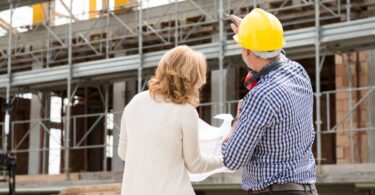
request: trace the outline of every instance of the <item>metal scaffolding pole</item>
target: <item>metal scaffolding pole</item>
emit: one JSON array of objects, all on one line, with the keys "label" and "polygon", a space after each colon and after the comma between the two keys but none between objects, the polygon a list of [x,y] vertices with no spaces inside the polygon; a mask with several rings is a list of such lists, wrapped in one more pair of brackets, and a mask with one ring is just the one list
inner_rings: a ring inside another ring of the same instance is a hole
[{"label": "metal scaffolding pole", "polygon": [[138,29],[139,33],[138,34],[138,47],[139,59],[138,76],[138,92],[141,92],[142,90],[142,81],[143,63],[143,30],[142,26],[143,22],[143,16],[142,18],[143,12],[142,1],[140,1],[139,4],[138,25]]},{"label": "metal scaffolding pole", "polygon": [[[68,35],[68,61],[69,69],[67,77],[67,100],[68,98],[67,112],[65,132],[65,162],[64,167],[65,165],[65,170],[66,179],[70,180],[69,179],[69,172],[70,152],[70,130],[71,110],[71,99],[72,101],[71,94],[71,85],[73,73],[72,66],[72,21],[73,16],[71,10],[69,13]],[[73,0],[70,0],[70,8],[68,9],[72,9]]]},{"label": "metal scaffolding pole", "polygon": [[108,131],[107,125],[108,127],[108,120],[107,122],[109,103],[109,85],[107,82],[105,85],[105,95],[104,100],[105,108],[104,106],[105,111],[104,124],[104,142],[103,165],[103,171],[107,171],[107,149],[108,145],[107,141]]},{"label": "metal scaffolding pole", "polygon": [[12,33],[12,28],[13,18],[12,20],[13,14],[13,3],[11,0],[10,5],[10,19],[8,33],[8,51],[7,49],[8,60],[7,67],[8,81],[6,89],[6,102],[7,106],[5,116],[5,121],[4,119],[5,125],[3,135],[3,152],[5,153],[7,152],[7,148],[8,136],[10,129],[10,117],[11,119],[10,112],[10,91],[12,79],[11,66],[12,60],[11,62],[12,50],[12,37],[13,31]]},{"label": "metal scaffolding pole", "polygon": [[321,150],[321,119],[320,112],[321,114],[320,107],[320,98],[321,94],[320,83],[320,9],[319,0],[315,0],[315,52],[315,91],[316,97],[315,95],[316,101],[316,120],[315,125],[316,123],[317,149],[317,158],[319,169],[321,168],[321,159],[322,155]]},{"label": "metal scaffolding pole", "polygon": [[224,111],[224,71],[223,67],[224,61],[224,45],[225,47],[224,38],[224,15],[223,0],[220,0],[219,3],[219,35],[220,41],[219,60],[219,113],[223,113]]},{"label": "metal scaffolding pole", "polygon": [[174,36],[175,40],[175,46],[178,46],[178,36],[179,38],[178,33],[178,23],[179,19],[178,15],[179,17],[178,12],[178,0],[175,0],[175,15],[176,13],[175,20],[175,26],[174,24],[175,30]]},{"label": "metal scaffolding pole", "polygon": [[106,20],[106,59],[110,58],[109,57],[110,48],[109,47],[109,40],[110,28],[109,24],[110,26],[110,7],[109,0],[107,0],[107,6],[106,13],[107,11]]},{"label": "metal scaffolding pole", "polygon": [[[48,32],[47,35],[47,43],[46,60],[46,67],[49,68],[50,62],[51,56],[50,58],[51,52],[51,37],[49,32],[47,31]],[[51,25],[51,1],[48,1],[47,16],[47,25],[50,29]]]},{"label": "metal scaffolding pole", "polygon": [[350,15],[351,11],[351,0],[346,0],[346,11],[347,21],[350,21],[351,19],[351,13]]}]

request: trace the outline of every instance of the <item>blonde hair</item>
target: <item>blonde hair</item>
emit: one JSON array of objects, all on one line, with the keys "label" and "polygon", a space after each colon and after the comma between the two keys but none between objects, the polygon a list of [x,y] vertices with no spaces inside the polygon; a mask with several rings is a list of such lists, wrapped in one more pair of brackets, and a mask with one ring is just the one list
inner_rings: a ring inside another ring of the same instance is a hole
[{"label": "blonde hair", "polygon": [[184,45],[182,46],[178,46],[166,52],[161,59],[157,68],[155,76],[148,81],[148,86],[151,94],[155,100],[155,95],[162,95],[164,100],[168,102],[172,102],[178,104],[183,104],[188,103],[194,106],[198,106],[199,102],[199,88],[206,83],[206,77],[207,63],[204,55],[191,49],[190,47]]}]

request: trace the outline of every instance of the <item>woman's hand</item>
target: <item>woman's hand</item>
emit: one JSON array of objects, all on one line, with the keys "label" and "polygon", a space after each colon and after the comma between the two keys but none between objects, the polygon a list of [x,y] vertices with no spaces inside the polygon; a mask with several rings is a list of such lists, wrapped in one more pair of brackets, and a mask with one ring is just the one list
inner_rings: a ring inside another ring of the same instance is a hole
[{"label": "woman's hand", "polygon": [[237,122],[239,118],[240,114],[240,108],[242,104],[243,100],[241,99],[238,103],[237,109],[237,113],[235,118],[230,132],[225,136],[223,138],[221,142],[221,144],[223,144],[230,140],[230,139],[232,136],[232,135],[234,132],[237,126]]},{"label": "woman's hand", "polygon": [[242,19],[240,17],[233,15],[230,16],[230,17],[234,23],[231,23],[231,27],[234,33],[235,34],[239,33],[238,32],[238,29]]}]

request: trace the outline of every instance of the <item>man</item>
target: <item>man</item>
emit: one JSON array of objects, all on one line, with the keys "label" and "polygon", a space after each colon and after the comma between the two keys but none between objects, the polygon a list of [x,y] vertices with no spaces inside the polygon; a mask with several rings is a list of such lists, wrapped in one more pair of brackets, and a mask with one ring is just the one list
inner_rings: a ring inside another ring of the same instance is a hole
[{"label": "man", "polygon": [[306,72],[301,65],[286,58],[281,52],[284,45],[283,31],[280,21],[273,15],[261,9],[254,9],[242,20],[235,16],[231,16],[235,23],[231,25],[235,34],[234,39],[242,48],[242,56],[243,60],[254,75],[256,85],[248,93],[240,104],[239,117],[235,119],[233,130],[224,140],[222,151],[225,166],[232,170],[243,168],[242,188],[252,194],[262,195],[267,194],[279,195],[290,194],[318,194],[315,187],[316,175],[315,162],[312,152],[312,145],[314,140],[313,113],[313,94],[310,80]]}]

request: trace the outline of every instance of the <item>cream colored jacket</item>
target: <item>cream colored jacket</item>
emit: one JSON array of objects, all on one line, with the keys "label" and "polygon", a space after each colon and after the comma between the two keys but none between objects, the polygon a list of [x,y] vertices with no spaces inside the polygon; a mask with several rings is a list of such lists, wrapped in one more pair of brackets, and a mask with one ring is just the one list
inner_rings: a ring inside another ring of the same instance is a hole
[{"label": "cream colored jacket", "polygon": [[181,105],[162,101],[159,96],[156,102],[151,96],[148,90],[136,95],[125,108],[122,116],[120,137],[118,149],[118,154],[121,159],[125,161],[125,166],[121,195],[195,195],[187,172],[198,173],[210,171],[223,166],[222,158],[205,158],[200,153],[198,138],[198,114],[195,108],[189,104]]}]

